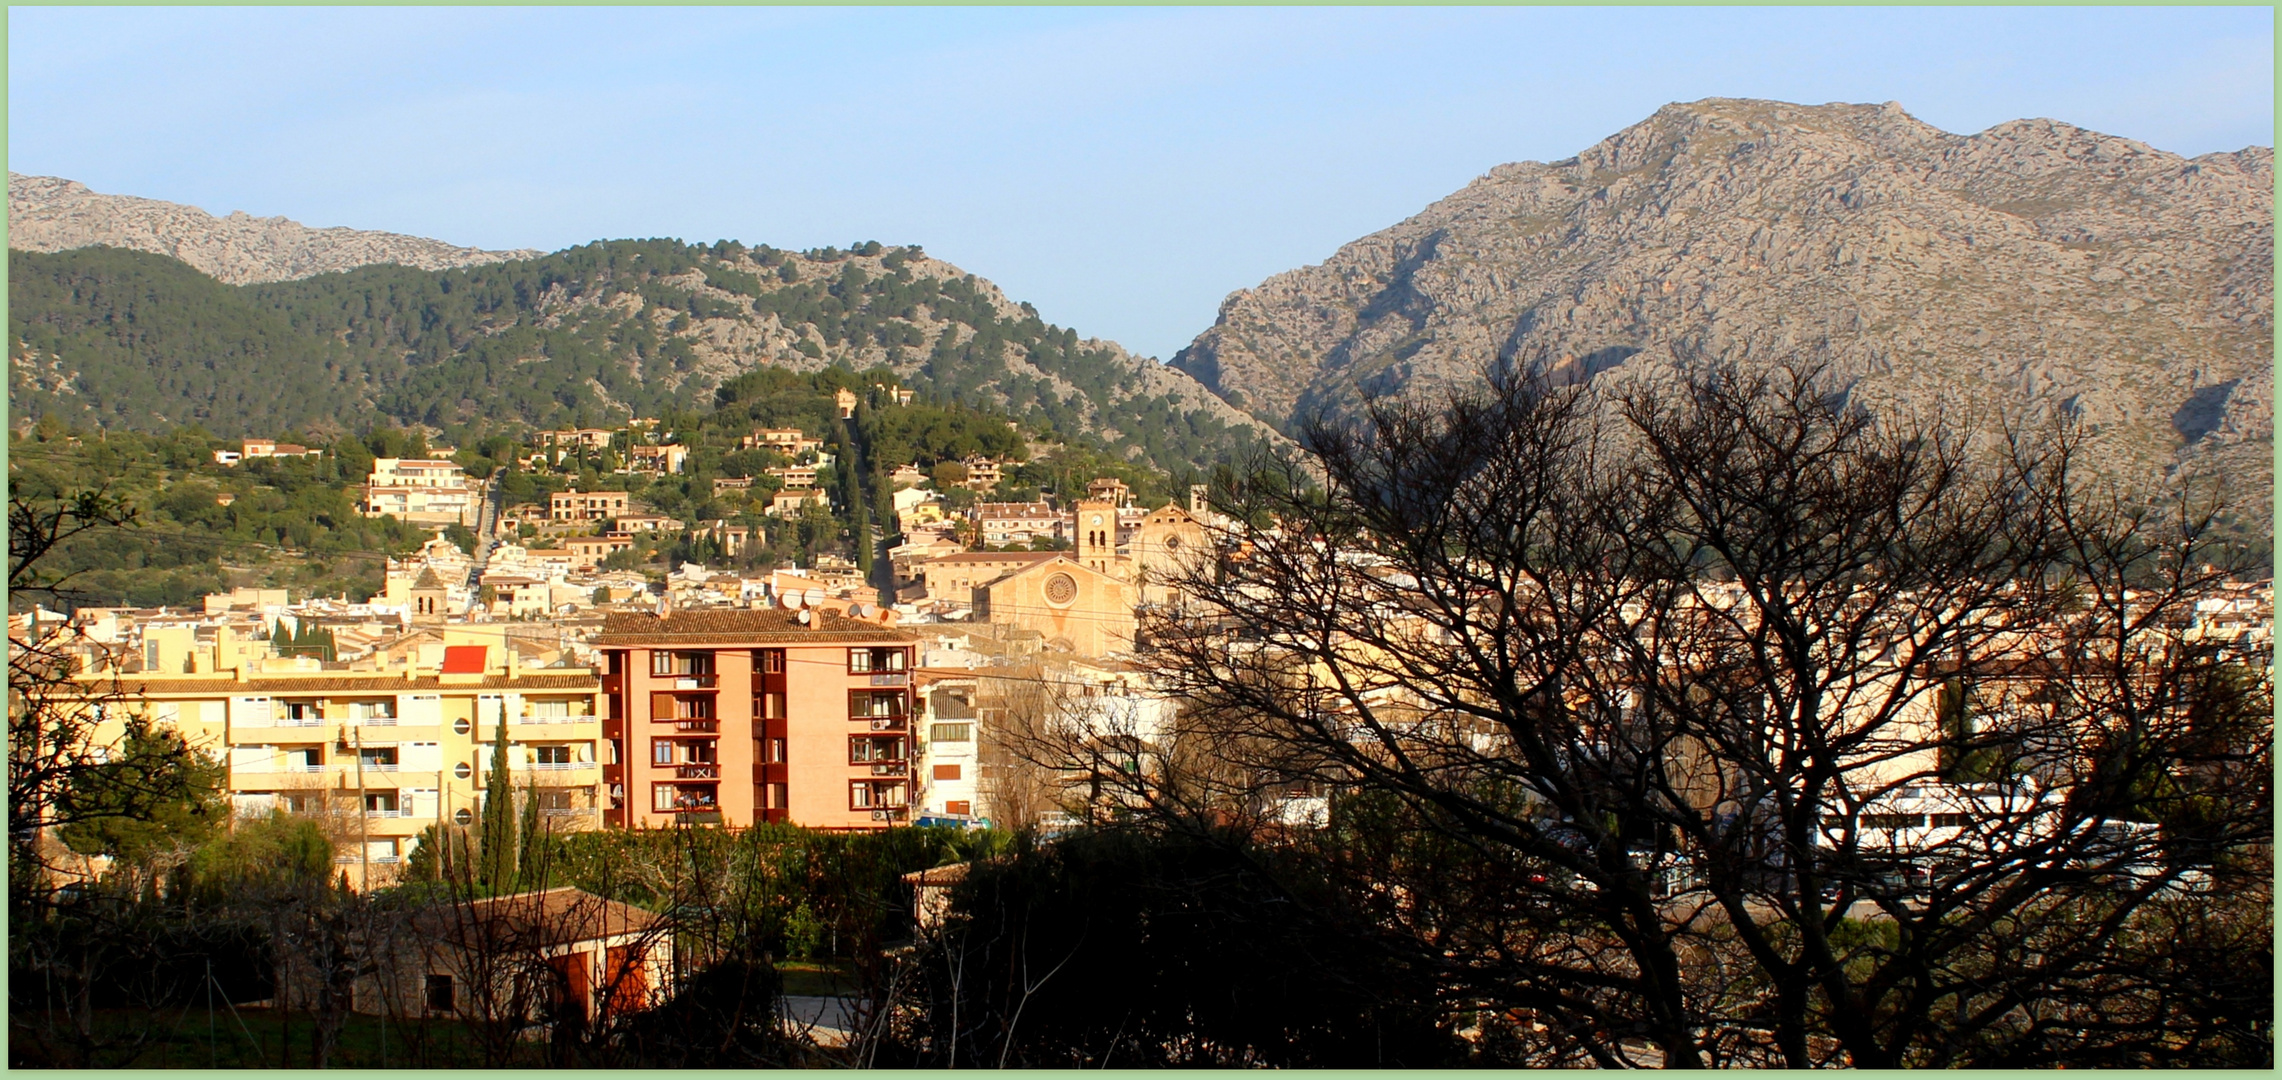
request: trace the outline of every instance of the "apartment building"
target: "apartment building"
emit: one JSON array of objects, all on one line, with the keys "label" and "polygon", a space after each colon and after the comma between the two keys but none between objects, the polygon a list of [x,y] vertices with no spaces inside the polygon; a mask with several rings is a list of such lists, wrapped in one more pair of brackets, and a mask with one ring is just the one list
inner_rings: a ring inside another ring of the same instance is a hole
[{"label": "apartment building", "polygon": [[[419,833],[433,823],[468,825],[479,819],[501,719],[507,722],[508,766],[515,791],[534,793],[542,819],[555,828],[590,829],[602,823],[602,729],[598,706],[602,679],[589,668],[518,668],[513,652],[496,644],[445,644],[439,666],[372,670],[328,670],[311,662],[283,671],[280,664],[225,657],[235,668],[176,675],[93,673],[81,676],[88,698],[112,716],[139,714],[180,731],[193,746],[226,760],[228,794],[237,812],[258,814],[280,809],[322,818],[336,841],[338,862],[389,868],[409,855]],[[366,874],[350,875],[361,888]]]},{"label": "apartment building", "polygon": [[684,822],[742,826],[769,821],[827,828],[877,828],[908,822],[912,802],[911,677],[915,634],[819,610],[771,609],[609,615],[594,643],[604,656],[605,735],[616,754],[604,771],[614,805],[606,820],[622,827],[662,827]]},{"label": "apartment building", "polygon": [[626,491],[583,492],[572,489],[564,492],[551,493],[549,497],[549,519],[555,521],[597,521],[618,518],[629,512],[629,497]]},{"label": "apartment building", "polygon": [[482,486],[464,473],[458,464],[447,460],[377,458],[362,492],[361,510],[368,517],[393,516],[403,521],[431,524],[471,524],[476,520]]}]

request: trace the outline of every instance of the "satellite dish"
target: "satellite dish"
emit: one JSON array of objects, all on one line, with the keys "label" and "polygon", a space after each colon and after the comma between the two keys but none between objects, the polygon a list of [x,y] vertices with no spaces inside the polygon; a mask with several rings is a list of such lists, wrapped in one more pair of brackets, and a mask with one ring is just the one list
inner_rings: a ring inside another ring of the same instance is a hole
[{"label": "satellite dish", "polygon": [[799,594],[795,592],[788,592],[779,596],[778,600],[781,606],[789,610],[797,609],[802,605]]},{"label": "satellite dish", "polygon": [[822,590],[818,588],[809,588],[802,593],[802,603],[808,607],[814,607],[820,604],[824,597]]},{"label": "satellite dish", "polygon": [[812,616],[810,612],[804,608],[798,611],[796,618],[799,623],[804,626],[809,625],[812,620]]},{"label": "satellite dish", "polygon": [[868,615],[865,606],[860,603],[851,603],[848,610],[848,614],[852,617],[857,618],[864,618]]}]

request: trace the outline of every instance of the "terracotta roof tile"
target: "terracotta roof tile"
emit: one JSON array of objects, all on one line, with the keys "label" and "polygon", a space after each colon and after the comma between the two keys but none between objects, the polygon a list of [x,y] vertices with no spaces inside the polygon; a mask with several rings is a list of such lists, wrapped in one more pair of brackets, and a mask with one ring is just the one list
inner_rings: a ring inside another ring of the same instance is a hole
[{"label": "terracotta roof tile", "polygon": [[[243,683],[227,678],[201,678],[145,679],[131,674],[119,677],[119,688],[126,694],[181,694],[207,692],[234,694],[257,693],[284,694],[363,691],[381,693],[450,689],[570,690],[600,690],[599,674],[555,674],[521,673],[512,680],[503,675],[486,676],[481,682],[455,683],[446,688],[434,674],[406,681],[400,674],[384,674],[301,676],[253,676]],[[83,678],[92,693],[102,694],[111,688],[108,674]]]},{"label": "terracotta roof tile", "polygon": [[603,632],[593,641],[597,646],[721,642],[804,643],[825,640],[900,643],[917,641],[916,634],[820,610],[810,612],[814,624],[806,627],[799,624],[790,610],[762,609],[683,611],[662,618],[646,613],[612,613],[605,618]]}]

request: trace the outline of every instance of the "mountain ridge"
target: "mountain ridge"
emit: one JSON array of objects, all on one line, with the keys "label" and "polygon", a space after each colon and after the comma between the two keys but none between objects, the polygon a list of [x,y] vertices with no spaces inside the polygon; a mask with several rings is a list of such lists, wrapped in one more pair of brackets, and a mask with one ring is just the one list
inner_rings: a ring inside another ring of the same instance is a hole
[{"label": "mountain ridge", "polygon": [[1351,416],[1365,395],[1471,387],[1496,364],[1616,379],[1669,379],[1689,356],[1763,365],[1787,358],[1828,364],[1866,403],[2082,414],[2111,460],[2155,470],[2214,470],[2271,497],[2273,152],[2261,146],[2189,159],[2053,120],[2015,120],[1963,137],[1913,119],[1897,104],[1824,106],[1709,98],[1671,105],[1564,161],[1503,164],[1399,223],[1346,244],[1323,262],[1276,275],[1223,301],[1216,322],[1170,363],[1287,432],[1310,415]]},{"label": "mountain ridge", "polygon": [[537,250],[491,251],[396,233],[340,227],[313,228],[282,216],[256,217],[240,210],[218,217],[196,207],[143,197],[97,193],[75,180],[8,173],[9,248],[45,252],[105,245],[174,257],[225,284],[239,285],[291,280],[385,262],[435,271],[541,255]]}]

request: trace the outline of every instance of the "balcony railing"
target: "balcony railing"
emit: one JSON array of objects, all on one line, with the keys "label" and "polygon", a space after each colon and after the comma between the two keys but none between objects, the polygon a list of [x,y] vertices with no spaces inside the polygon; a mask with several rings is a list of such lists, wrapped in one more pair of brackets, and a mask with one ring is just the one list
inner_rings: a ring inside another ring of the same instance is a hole
[{"label": "balcony railing", "polygon": [[670,687],[661,687],[677,690],[715,690],[718,685],[718,676],[714,674],[676,674],[656,676],[664,683],[670,683]]},{"label": "balcony railing", "polygon": [[324,726],[326,722],[320,717],[284,717],[273,717],[272,725],[279,727],[319,727]]},{"label": "balcony railing", "polygon": [[537,771],[566,771],[592,769],[597,763],[590,761],[571,761],[569,762],[530,762],[518,764],[515,768]]},{"label": "balcony railing", "polygon": [[287,763],[281,770],[288,773],[320,773],[326,771],[328,767],[325,763]]},{"label": "balcony railing", "polygon": [[574,724],[592,722],[599,718],[593,713],[580,713],[539,715],[526,711],[513,718],[512,722],[518,724]]},{"label": "balcony railing", "polygon": [[675,767],[675,774],[678,779],[718,779],[720,774],[718,764],[701,764],[697,765],[680,765]]},{"label": "balcony railing", "polygon": [[354,762],[342,763],[346,766],[352,768],[361,767],[362,771],[371,772],[393,773],[399,771],[399,764],[395,762],[381,762],[365,761],[360,764]]},{"label": "balcony railing", "polygon": [[868,685],[874,687],[899,687],[908,685],[909,679],[907,673],[897,672],[888,673],[874,673],[870,675]]},{"label": "balcony railing", "polygon": [[542,817],[561,819],[591,817],[597,814],[598,810],[594,808],[541,808],[539,812]]},{"label": "balcony railing", "polygon": [[705,719],[662,717],[657,722],[672,723],[677,731],[700,733],[711,733],[719,731],[719,721],[715,719]]},{"label": "balcony railing", "polygon": [[413,812],[409,809],[368,809],[365,816],[369,819],[402,818],[410,818]]},{"label": "balcony railing", "polygon": [[897,760],[877,761],[870,763],[871,775],[876,777],[899,776],[907,775],[909,768],[908,762]]}]

